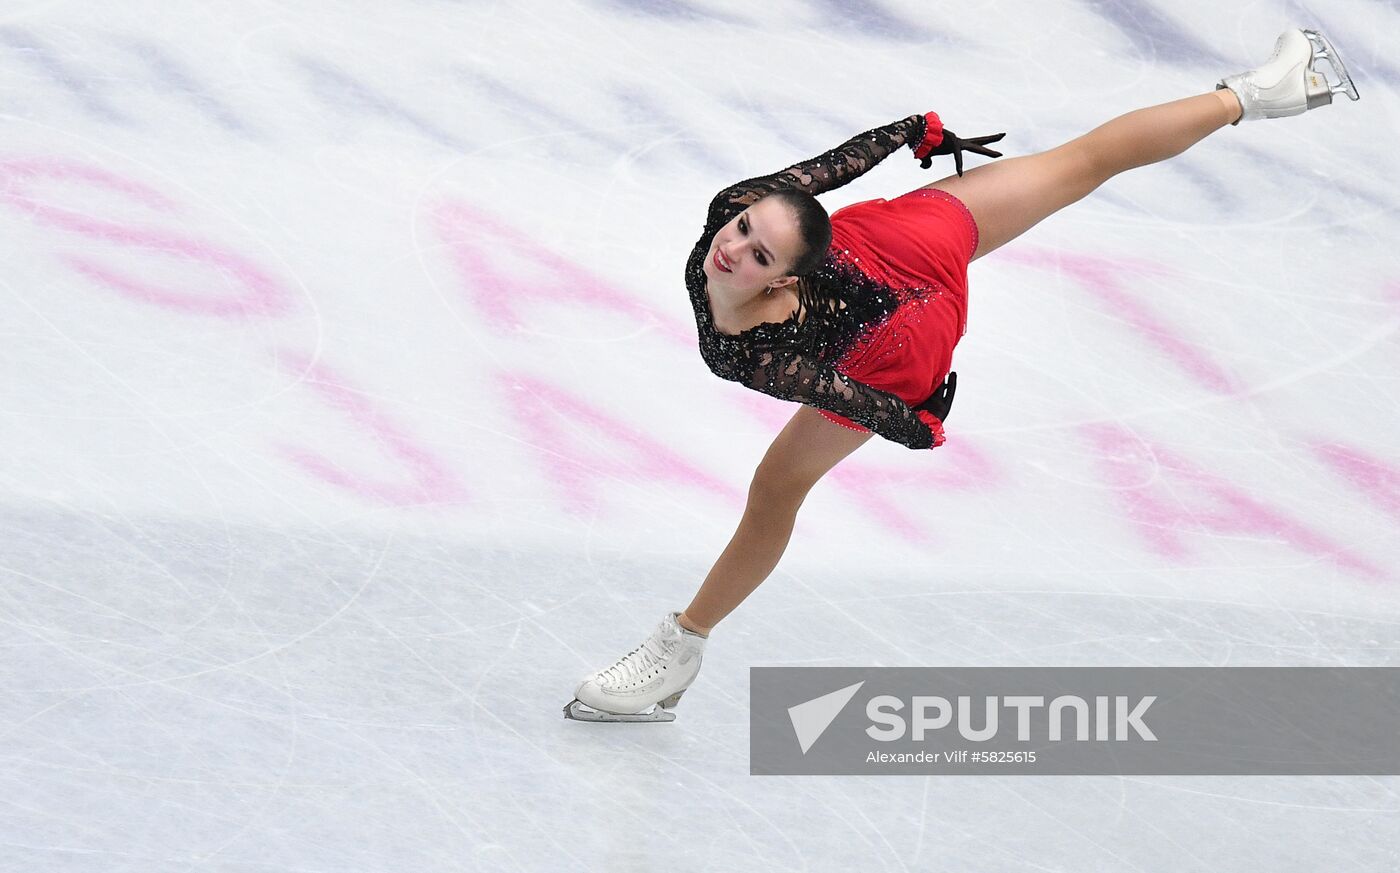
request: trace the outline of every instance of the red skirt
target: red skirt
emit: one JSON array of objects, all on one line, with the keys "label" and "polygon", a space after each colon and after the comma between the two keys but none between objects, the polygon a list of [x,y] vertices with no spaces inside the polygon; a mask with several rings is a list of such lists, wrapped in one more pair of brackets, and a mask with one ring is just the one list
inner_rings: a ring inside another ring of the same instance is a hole
[{"label": "red skirt", "polygon": [[[872,387],[895,394],[912,407],[924,402],[942,385],[950,369],[953,350],[966,328],[967,296],[967,266],[978,244],[978,228],[969,210],[959,199],[939,189],[918,189],[891,200],[875,199],[844,206],[831,215],[832,245],[838,259],[849,262],[869,276],[897,288],[915,285],[931,287],[934,292],[900,304],[884,322],[867,330],[835,365],[838,372]],[[829,420],[860,432],[869,429],[833,412],[818,410]]]}]

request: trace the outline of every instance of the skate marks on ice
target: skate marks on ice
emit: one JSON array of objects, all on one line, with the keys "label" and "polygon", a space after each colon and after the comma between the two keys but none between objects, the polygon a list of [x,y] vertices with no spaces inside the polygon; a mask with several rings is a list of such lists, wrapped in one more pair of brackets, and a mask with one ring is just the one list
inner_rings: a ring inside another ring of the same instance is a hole
[{"label": "skate marks on ice", "polygon": [[[1056,857],[1131,853],[1142,835],[1092,824],[1125,808],[1191,821],[1198,851],[1227,844],[1262,861],[1345,836],[1359,864],[1384,857],[1385,843],[1361,838],[1360,818],[1400,814],[1389,780],[1230,779],[1036,781],[816,780],[795,793],[790,782],[747,777],[747,665],[841,664],[998,666],[1164,664],[1359,666],[1390,664],[1400,653],[1400,620],[1360,611],[1288,608],[1142,592],[1125,579],[1118,592],[1090,579],[1081,590],[911,590],[904,578],[809,578],[827,597],[821,604],[784,589],[767,595],[768,607],[713,635],[704,676],[686,693],[687,712],[666,730],[588,730],[560,725],[558,697],[569,682],[643,629],[642,592],[678,591],[699,567],[477,548],[416,535],[179,522],[136,515],[0,511],[0,645],[8,654],[0,679],[0,726],[10,758],[0,788],[9,800],[0,824],[14,833],[44,833],[89,852],[217,854],[234,868],[274,856],[284,866],[380,867],[408,854],[422,870],[460,869],[462,859],[506,848],[524,869],[603,869],[624,845],[596,822],[628,819],[680,789],[701,819],[670,812],[626,844],[641,854],[672,850],[677,833],[717,841],[716,857],[758,859],[767,868],[862,869],[860,857],[892,860],[915,844],[917,833],[972,828],[992,806],[1019,831],[988,849],[983,840],[936,840],[939,856],[970,865],[988,852],[1010,863],[1052,832],[1060,834]],[[1233,823],[1228,837],[1195,819],[1204,806]],[[1190,856],[1167,845],[1155,870],[1180,869]],[[25,848],[35,865],[52,868],[58,848]],[[1263,807],[1273,816],[1267,829],[1237,827]],[[179,825],[143,810],[180,807]],[[853,807],[862,806],[874,830],[864,830]]]}]

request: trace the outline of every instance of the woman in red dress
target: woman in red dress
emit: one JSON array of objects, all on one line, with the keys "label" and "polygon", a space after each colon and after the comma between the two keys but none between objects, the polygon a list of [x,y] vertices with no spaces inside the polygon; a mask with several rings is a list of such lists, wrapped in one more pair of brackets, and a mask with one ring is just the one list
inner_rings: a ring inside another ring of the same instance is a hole
[{"label": "woman in red dress", "polygon": [[[950,370],[953,349],[967,326],[967,266],[1124,171],[1173,157],[1221,127],[1255,119],[1291,116],[1329,103],[1336,92],[1359,98],[1333,47],[1317,31],[1289,29],[1277,39],[1273,58],[1255,70],[1222,79],[1211,92],[1129,112],[1047,152],[1002,160],[962,172],[962,151],[1001,157],[986,146],[1004,135],[963,139],[944,129],[936,113],[917,115],[865,132],[821,156],[726,188],[712,199],[703,234],[686,262],[686,279],[696,317],[701,355],[715,375],[802,405],[776,438],[759,465],[736,533],[685,610],[669,613],[644,644],[584,679],[564,714],[586,720],[672,720],[671,709],[696,676],[709,632],[771,573],[788,545],[798,509],[817,480],[876,434],[916,450],[941,445],[956,381]],[[846,184],[906,144],[927,168],[931,154],[952,154],[958,172],[899,197],[854,203],[828,217],[814,196]],[[1332,84],[1315,66],[1326,59],[1340,82]]]}]

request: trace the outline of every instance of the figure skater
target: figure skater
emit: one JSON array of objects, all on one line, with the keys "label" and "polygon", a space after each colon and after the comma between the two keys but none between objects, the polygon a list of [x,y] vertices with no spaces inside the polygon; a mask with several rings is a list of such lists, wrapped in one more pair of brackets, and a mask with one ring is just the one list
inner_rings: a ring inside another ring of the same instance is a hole
[{"label": "figure skater", "polygon": [[[1328,40],[1314,30],[1288,29],[1277,39],[1273,58],[1255,70],[1222,79],[1211,92],[1129,112],[1049,151],[962,170],[962,151],[1000,158],[987,147],[1005,134],[959,139],[931,111],[870,130],[815,158],[726,188],[711,201],[703,234],[686,261],[685,277],[695,315],[702,358],[715,375],[802,405],[776,438],[757,468],[737,531],[686,609],[668,613],[651,637],[610,666],[584,678],[564,712],[568,718],[597,721],[671,721],[671,710],[698,673],[708,633],[770,574],[787,546],[799,507],[818,479],[876,434],[915,450],[940,446],[956,383],[950,357],[966,325],[968,263],[1002,246],[1053,213],[1079,200],[1119,173],[1176,156],[1217,129],[1247,120],[1292,116],[1330,103],[1337,92],[1359,99],[1354,84]],[[927,169],[932,155],[953,155],[957,173],[891,200],[875,199],[844,207],[829,217],[814,197],[849,183],[905,144]],[[1339,81],[1334,85],[1315,66],[1325,59]]]}]

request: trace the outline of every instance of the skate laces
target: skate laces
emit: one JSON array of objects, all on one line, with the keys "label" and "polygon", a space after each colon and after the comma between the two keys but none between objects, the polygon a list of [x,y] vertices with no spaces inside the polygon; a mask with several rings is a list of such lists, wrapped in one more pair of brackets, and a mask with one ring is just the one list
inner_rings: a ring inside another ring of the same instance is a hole
[{"label": "skate laces", "polygon": [[620,658],[612,665],[599,673],[606,683],[630,682],[641,676],[669,655],[673,646],[667,647],[658,634],[654,634],[638,647]]}]

